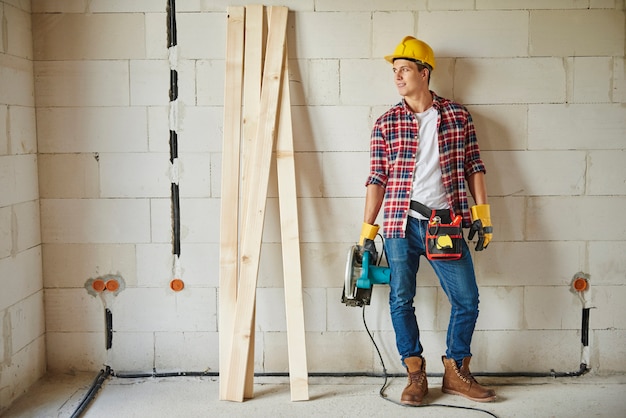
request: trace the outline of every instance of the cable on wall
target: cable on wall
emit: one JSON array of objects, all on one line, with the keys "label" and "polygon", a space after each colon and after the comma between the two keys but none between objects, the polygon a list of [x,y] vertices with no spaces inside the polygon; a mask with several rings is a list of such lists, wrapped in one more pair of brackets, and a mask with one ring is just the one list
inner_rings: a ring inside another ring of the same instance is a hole
[{"label": "cable on wall", "polygon": [[177,34],[175,4],[175,0],[168,0],[167,9],[167,39],[170,69],[169,108],[169,137],[170,159],[171,201],[172,223],[172,252],[174,256],[173,273],[173,279],[170,284],[170,288],[175,291],[179,291],[183,289],[184,285],[181,279],[181,270],[179,260],[181,254],[180,235],[180,210],[179,187],[178,136],[178,83],[177,60],[178,56],[177,47]]}]

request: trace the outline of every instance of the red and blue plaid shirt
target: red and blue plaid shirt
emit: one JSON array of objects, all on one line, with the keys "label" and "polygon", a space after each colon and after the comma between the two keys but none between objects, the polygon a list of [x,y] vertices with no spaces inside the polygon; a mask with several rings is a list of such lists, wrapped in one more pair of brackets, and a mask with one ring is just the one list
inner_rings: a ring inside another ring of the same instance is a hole
[{"label": "red and blue plaid shirt", "polygon": [[[370,173],[365,185],[376,184],[385,188],[383,208],[383,230],[385,238],[404,238],[410,203],[413,175],[419,143],[419,122],[403,100],[378,118],[372,130],[370,146]],[[471,174],[487,171],[482,161],[471,115],[464,106],[439,96],[433,92],[433,106],[438,112],[437,126],[440,160],[443,182],[448,202],[454,213],[462,215],[464,227],[470,227],[471,221],[468,201],[466,180]]]}]

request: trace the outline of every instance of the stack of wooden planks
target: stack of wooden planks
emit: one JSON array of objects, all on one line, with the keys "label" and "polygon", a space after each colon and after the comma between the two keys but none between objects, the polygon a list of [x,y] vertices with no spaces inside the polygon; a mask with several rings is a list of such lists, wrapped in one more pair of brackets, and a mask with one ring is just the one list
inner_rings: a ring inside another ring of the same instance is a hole
[{"label": "stack of wooden planks", "polygon": [[240,402],[253,396],[254,346],[256,289],[270,170],[273,155],[276,159],[278,183],[288,344],[289,368],[292,401],[308,400],[308,377],[305,340],[295,171],[290,103],[286,34],[288,11],[287,7],[253,5],[228,8],[221,197],[219,311],[220,399]]}]

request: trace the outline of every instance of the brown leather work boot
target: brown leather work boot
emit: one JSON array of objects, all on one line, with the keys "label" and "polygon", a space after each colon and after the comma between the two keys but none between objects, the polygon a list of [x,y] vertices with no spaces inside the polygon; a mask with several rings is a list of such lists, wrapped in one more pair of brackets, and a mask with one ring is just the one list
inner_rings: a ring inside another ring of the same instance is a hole
[{"label": "brown leather work boot", "polygon": [[423,399],[428,394],[428,387],[427,378],[425,370],[425,359],[421,357],[408,357],[403,360],[407,367],[408,377],[408,383],[401,395],[401,403],[404,404],[417,406],[421,404]]},{"label": "brown leather work boot", "polygon": [[496,394],[494,390],[483,387],[478,383],[472,375],[469,369],[470,357],[463,358],[462,367],[459,369],[455,360],[441,356],[445,369],[442,386],[442,392],[462,396],[474,401],[481,402],[490,402],[496,400]]}]

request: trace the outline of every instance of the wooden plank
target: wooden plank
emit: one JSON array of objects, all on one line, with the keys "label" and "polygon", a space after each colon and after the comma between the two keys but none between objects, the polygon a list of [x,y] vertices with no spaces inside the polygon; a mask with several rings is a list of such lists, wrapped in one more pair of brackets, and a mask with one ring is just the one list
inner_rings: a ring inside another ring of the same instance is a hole
[{"label": "wooden plank", "polygon": [[246,230],[241,232],[240,277],[237,297],[232,349],[227,377],[226,400],[243,402],[243,396],[247,364],[247,357],[250,346],[251,326],[255,301],[261,243],[270,166],[276,127],[285,45],[288,8],[273,6],[268,37],[261,95],[260,116],[255,143],[251,154],[253,171],[256,175],[256,187],[250,189],[250,196],[244,196],[249,206],[245,222]]},{"label": "wooden plank", "polygon": [[276,155],[281,231],[287,330],[291,400],[296,401],[308,400],[308,375],[302,291],[302,281],[300,244],[296,182],[289,82],[288,59],[285,55],[285,65],[281,95],[280,110],[276,143]]},{"label": "wooden plank", "polygon": [[[265,49],[264,38],[264,7],[261,5],[246,6],[245,38],[245,51],[244,60],[245,64],[244,73],[243,114],[243,135],[242,154],[245,154],[254,141],[257,130],[259,115],[261,89],[263,68],[263,53]],[[248,173],[249,167],[244,167],[242,181],[247,184]]]},{"label": "wooden plank", "polygon": [[232,339],[237,291],[238,263],[238,232],[240,151],[241,133],[241,117],[244,41],[244,25],[245,11],[243,7],[229,7],[227,11],[228,17],[227,26],[226,70],[225,83],[221,194],[220,246],[219,266],[220,270],[219,289],[219,349],[220,399],[224,399],[226,391],[224,374],[230,361]]},{"label": "wooden plank", "polygon": [[[262,78],[264,43],[264,24],[265,18],[263,5],[252,5],[246,6],[244,68],[243,114],[242,127],[243,137],[241,155],[244,162],[253,161],[247,156],[253,146],[258,124]],[[255,315],[256,309],[253,309],[253,316],[251,326],[251,337],[244,393],[244,398],[249,399],[253,397],[253,385],[254,371]],[[249,196],[251,184],[254,184],[254,173],[250,173],[250,164],[244,164],[241,179],[241,187],[244,196]],[[242,220],[241,231],[247,230],[245,223],[247,206],[244,201],[240,215]]]}]

